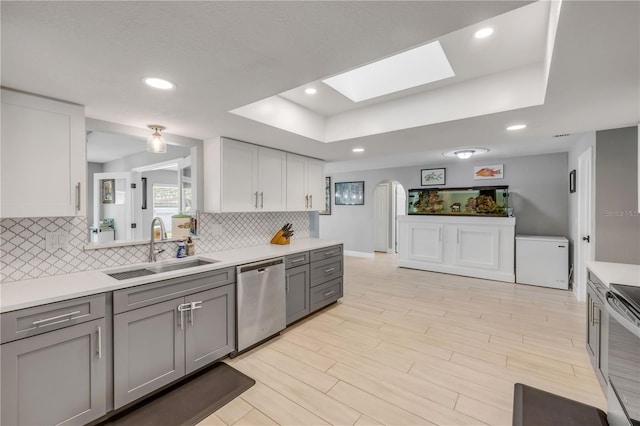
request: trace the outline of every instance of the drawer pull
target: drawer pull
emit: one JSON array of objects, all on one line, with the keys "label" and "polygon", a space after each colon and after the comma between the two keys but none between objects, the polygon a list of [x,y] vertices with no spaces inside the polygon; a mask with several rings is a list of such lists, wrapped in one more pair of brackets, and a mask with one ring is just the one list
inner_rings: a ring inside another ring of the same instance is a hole
[{"label": "drawer pull", "polygon": [[305,257],[304,256],[296,259],[292,259],[291,262],[291,263],[295,263],[300,262],[305,260]]},{"label": "drawer pull", "polygon": [[323,272],[328,273],[329,273],[335,270],[335,268],[330,268],[328,269],[327,269]]},{"label": "drawer pull", "polygon": [[191,309],[189,309],[189,318],[190,324],[192,327],[195,323],[195,315],[194,311],[202,308],[202,301],[198,301],[196,302],[192,302],[190,303],[191,307]]},{"label": "drawer pull", "polygon": [[331,251],[323,253],[326,255],[324,256],[329,256],[334,254],[334,251]]},{"label": "drawer pull", "polygon": [[334,294],[335,294],[335,290],[332,290],[324,294],[324,297],[328,297]]},{"label": "drawer pull", "polygon": [[[76,311],[72,312],[56,316],[45,319],[34,321],[32,324],[37,327],[43,326],[47,326],[59,323],[68,321],[72,318],[67,318],[69,317],[80,313],[80,311]],[[54,321],[56,322],[50,323],[47,322]],[[58,319],[62,319],[61,321],[55,321],[56,320],[60,320]],[[49,324],[44,324],[42,323],[47,323]]]}]

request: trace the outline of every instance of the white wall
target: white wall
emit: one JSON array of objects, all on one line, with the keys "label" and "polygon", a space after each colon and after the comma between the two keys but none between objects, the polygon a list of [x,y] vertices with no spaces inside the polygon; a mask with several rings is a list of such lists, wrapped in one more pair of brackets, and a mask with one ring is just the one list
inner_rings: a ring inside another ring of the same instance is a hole
[{"label": "white wall", "polygon": [[[344,242],[345,250],[373,254],[373,191],[380,182],[391,179],[400,182],[405,189],[420,188],[420,169],[426,168],[446,167],[446,187],[509,185],[510,195],[510,206],[514,208],[516,216],[516,233],[523,234],[568,236],[570,232],[568,217],[568,193],[567,152],[533,156],[486,160],[472,158],[470,161],[460,161],[444,166],[440,164],[430,164],[419,167],[405,167],[351,172],[330,175],[334,186],[336,182],[351,181],[365,181],[365,206],[332,206],[332,214],[327,216],[323,215],[319,217],[320,237],[340,240]],[[473,167],[488,164],[504,164],[505,179],[492,180],[473,180]],[[332,189],[333,198],[335,185]]]}]

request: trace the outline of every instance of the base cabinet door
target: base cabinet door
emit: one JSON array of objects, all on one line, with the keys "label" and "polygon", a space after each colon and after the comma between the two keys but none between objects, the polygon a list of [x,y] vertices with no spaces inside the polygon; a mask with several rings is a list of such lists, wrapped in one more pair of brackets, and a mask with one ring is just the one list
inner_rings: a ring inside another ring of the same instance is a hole
[{"label": "base cabinet door", "polygon": [[119,408],[185,375],[184,348],[184,332],[186,316],[177,311],[177,306],[182,303],[183,297],[123,313],[114,316],[114,408]]},{"label": "base cabinet door", "polygon": [[185,312],[186,323],[185,327],[186,335],[185,339],[186,374],[196,370],[234,351],[235,347],[235,296],[234,285],[228,285],[185,297],[185,303],[190,303],[192,307],[190,311]]},{"label": "base cabinet door", "polygon": [[309,304],[310,272],[309,265],[304,265],[286,270],[286,323],[288,325],[305,316],[310,312]]},{"label": "base cabinet door", "polygon": [[437,224],[421,224],[409,228],[408,233],[408,252],[407,259],[426,262],[442,263],[443,259],[443,225]]},{"label": "base cabinet door", "polygon": [[106,359],[103,353],[105,322],[104,318],[0,345],[1,371],[1,425],[83,425],[106,414]]},{"label": "base cabinet door", "polygon": [[460,226],[455,229],[456,234],[455,265],[477,268],[497,270],[499,267],[499,259],[500,231],[497,229],[492,229],[484,227]]}]

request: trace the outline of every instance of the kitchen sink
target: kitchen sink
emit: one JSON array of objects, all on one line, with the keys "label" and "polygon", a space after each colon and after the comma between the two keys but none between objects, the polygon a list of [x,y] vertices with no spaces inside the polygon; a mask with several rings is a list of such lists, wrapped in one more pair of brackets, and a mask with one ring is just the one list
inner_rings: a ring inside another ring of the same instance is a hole
[{"label": "kitchen sink", "polygon": [[216,260],[207,260],[198,258],[198,259],[162,264],[152,265],[147,267],[119,272],[107,273],[110,276],[119,280],[124,280],[149,275],[166,272],[185,269],[200,266],[207,265],[220,262]]}]

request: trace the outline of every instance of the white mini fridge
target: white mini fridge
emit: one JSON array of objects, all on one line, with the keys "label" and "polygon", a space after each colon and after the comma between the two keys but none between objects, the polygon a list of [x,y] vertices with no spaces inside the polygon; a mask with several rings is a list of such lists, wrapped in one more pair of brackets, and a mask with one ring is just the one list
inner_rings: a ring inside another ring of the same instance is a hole
[{"label": "white mini fridge", "polygon": [[567,290],[569,282],[568,271],[568,241],[565,237],[549,236],[516,235],[516,283],[540,286]]}]

